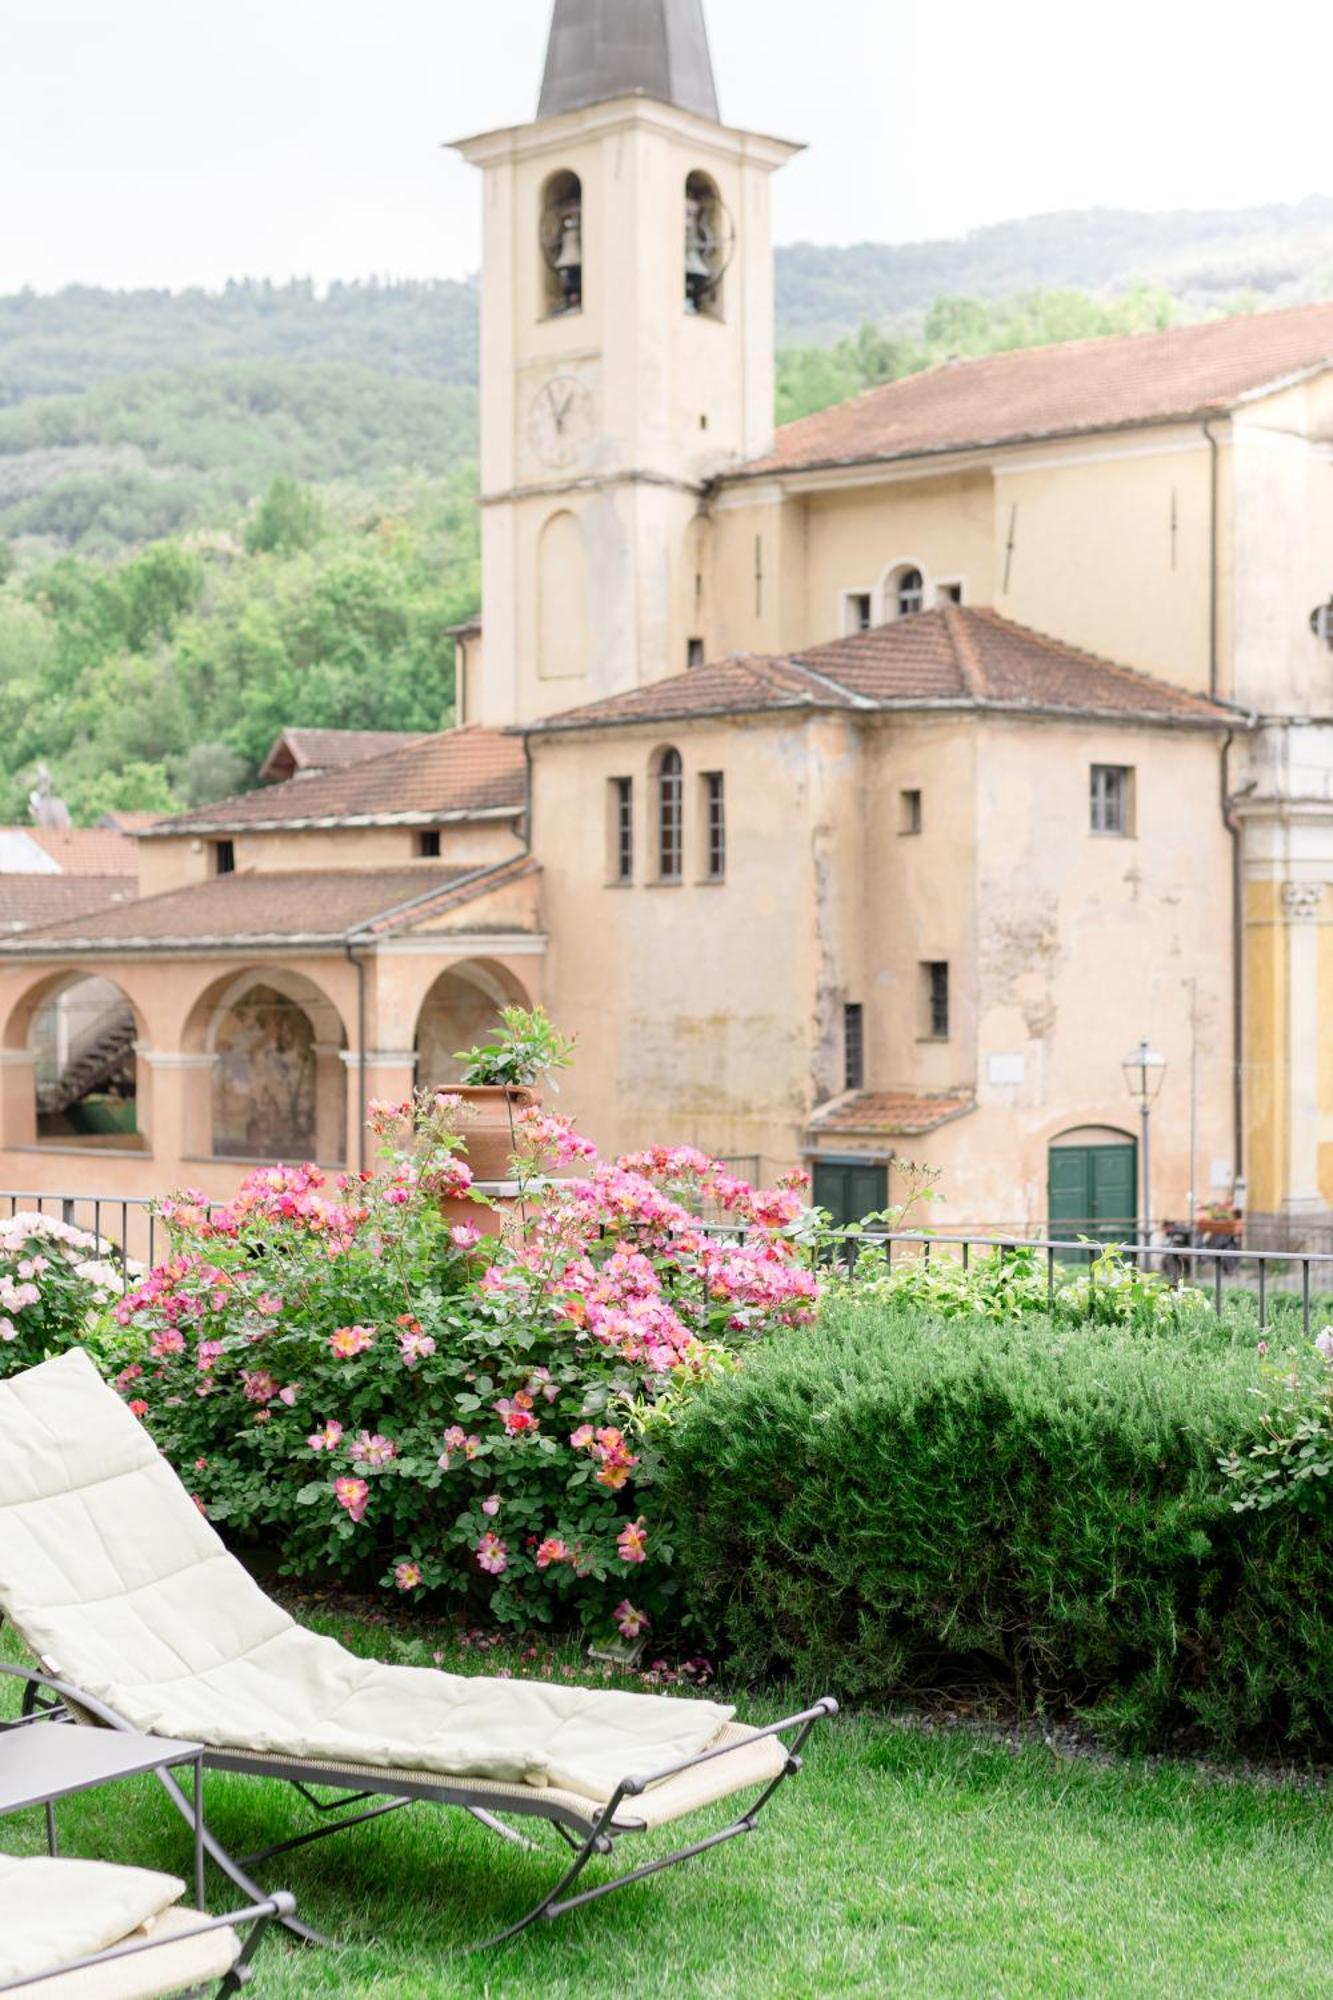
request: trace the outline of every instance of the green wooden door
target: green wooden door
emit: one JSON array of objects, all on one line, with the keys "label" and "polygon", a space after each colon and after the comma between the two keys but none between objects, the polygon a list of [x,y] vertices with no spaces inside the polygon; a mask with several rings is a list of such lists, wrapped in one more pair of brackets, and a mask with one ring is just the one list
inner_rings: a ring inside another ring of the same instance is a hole
[{"label": "green wooden door", "polygon": [[1051,1236],[1066,1240],[1087,1235],[1098,1241],[1132,1241],[1137,1231],[1137,1145],[1132,1141],[1106,1144],[1054,1146],[1049,1151],[1049,1212]]},{"label": "green wooden door", "polygon": [[870,1214],[882,1212],[888,1205],[888,1170],[886,1165],[863,1162],[833,1161],[819,1160],[813,1166],[813,1198],[815,1205],[829,1211],[836,1224],[858,1222]]}]

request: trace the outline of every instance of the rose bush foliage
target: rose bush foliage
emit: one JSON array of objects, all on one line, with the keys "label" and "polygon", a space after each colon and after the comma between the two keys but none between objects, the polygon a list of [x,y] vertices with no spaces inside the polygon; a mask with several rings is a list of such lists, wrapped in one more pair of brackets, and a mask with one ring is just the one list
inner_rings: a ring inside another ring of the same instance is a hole
[{"label": "rose bush foliage", "polygon": [[[496,1238],[468,1216],[469,1170],[459,1157],[458,1100],[429,1095],[375,1110],[387,1143],[380,1171],[329,1182],[313,1167],[261,1169],[222,1210],[188,1194],[163,1205],[171,1253],[114,1311],[141,1349],[118,1383],[211,1518],[234,1539],[279,1549],[286,1573],[455,1595],[513,1625],[570,1616],[634,1636],[661,1617],[673,1593],[670,1544],[652,1514],[655,1435],[679,1405],[760,1335],[809,1320],[818,1288],[800,1238],[801,1198],[793,1184],[758,1193],[692,1149],[658,1150],[602,1163],[566,1120],[531,1110],[520,1117],[522,1199]],[[734,1238],[707,1233],[697,1216],[707,1203],[737,1228]]]}]

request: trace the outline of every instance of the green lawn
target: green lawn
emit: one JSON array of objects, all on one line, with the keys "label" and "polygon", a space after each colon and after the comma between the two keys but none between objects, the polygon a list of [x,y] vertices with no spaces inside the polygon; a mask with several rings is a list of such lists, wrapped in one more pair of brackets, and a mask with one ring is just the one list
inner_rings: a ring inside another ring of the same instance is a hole
[{"label": "green lawn", "polygon": [[[1015,1753],[971,1739],[921,1736],[870,1716],[844,1716],[816,1733],[803,1775],[778,1795],[759,1833],[596,1904],[482,1959],[452,1955],[517,1914],[562,1865],[555,1835],[541,1856],[513,1851],[462,1815],[420,1806],[283,1859],[276,1883],[295,1892],[302,1915],[341,1940],[335,1952],[271,1943],[259,1961],[255,1993],[291,2000],[317,1994],[352,1996],[731,1996],[881,1994],[976,1996],[1327,1995],[1333,1980],[1327,1913],[1333,1850],[1333,1802],[1317,1791],[1207,1781],[1187,1769],[1068,1762],[1041,1748]],[[66,1850],[188,1870],[188,1836],[151,1782],[133,1782],[60,1808]],[[307,1809],[276,1785],[216,1776],[209,1781],[210,1816],[218,1833],[238,1852],[300,1828]],[[551,1669],[516,1652],[452,1653],[446,1663],[481,1671]],[[0,1848],[35,1851],[43,1829],[36,1813],[0,1822]],[[364,1647],[385,1646],[386,1627],[327,1624]],[[662,1848],[662,1836],[631,1850],[636,1860]]]}]

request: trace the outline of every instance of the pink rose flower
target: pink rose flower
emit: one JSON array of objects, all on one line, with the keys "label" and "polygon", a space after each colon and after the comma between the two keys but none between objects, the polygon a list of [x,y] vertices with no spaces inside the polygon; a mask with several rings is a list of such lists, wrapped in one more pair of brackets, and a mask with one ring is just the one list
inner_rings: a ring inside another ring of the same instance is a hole
[{"label": "pink rose flower", "polygon": [[343,1475],[334,1481],[334,1492],[337,1503],[347,1511],[354,1522],[359,1523],[364,1516],[368,1502],[370,1489],[367,1480]]},{"label": "pink rose flower", "polygon": [[621,1561],[627,1563],[641,1563],[647,1559],[647,1540],[644,1522],[641,1518],[624,1526],[617,1538],[617,1551]]}]

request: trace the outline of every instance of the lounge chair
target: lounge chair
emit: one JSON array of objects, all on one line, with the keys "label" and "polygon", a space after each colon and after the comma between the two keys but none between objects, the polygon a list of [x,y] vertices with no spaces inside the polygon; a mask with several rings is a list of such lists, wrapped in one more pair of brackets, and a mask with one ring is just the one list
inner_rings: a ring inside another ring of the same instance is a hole
[{"label": "lounge chair", "polygon": [[[185,1884],[171,1876],[93,1861],[0,1856],[0,1994],[15,2000],[156,2000],[156,1996],[216,1989],[219,1996],[237,1993],[249,1978],[253,1955],[269,1919],[291,1914],[292,1899],[285,1895],[217,1919],[178,1906]],[[244,1944],[237,1931],[244,1926],[250,1933]]]},{"label": "lounge chair", "polygon": [[[227,1552],[135,1417],[81,1352],[71,1351],[0,1384],[0,1608],[42,1665],[29,1679],[29,1700],[58,1699],[79,1720],[203,1743],[207,1768],[287,1780],[323,1817],[320,1824],[238,1862],[207,1832],[208,1853],[249,1900],[264,1897],[248,1872],[283,1852],[419,1800],[460,1807],[498,1835],[533,1845],[496,1815],[549,1821],[572,1853],[560,1878],[523,1917],[484,1941],[488,1945],[754,1829],[759,1811],[800,1765],[800,1751],[814,1724],[837,1709],[829,1698],[764,1729],[742,1726],[730,1708],[710,1701],[467,1676],[366,1661],[296,1624]],[[664,1825],[740,1792],[755,1795],[725,1826],[625,1872],[570,1894],[592,1857],[610,1854],[625,1837]],[[185,1815],[190,1804],[169,1773],[159,1778]],[[310,1788],[340,1788],[338,1801],[317,1801]],[[316,1936],[288,1916],[289,1929]]]}]

